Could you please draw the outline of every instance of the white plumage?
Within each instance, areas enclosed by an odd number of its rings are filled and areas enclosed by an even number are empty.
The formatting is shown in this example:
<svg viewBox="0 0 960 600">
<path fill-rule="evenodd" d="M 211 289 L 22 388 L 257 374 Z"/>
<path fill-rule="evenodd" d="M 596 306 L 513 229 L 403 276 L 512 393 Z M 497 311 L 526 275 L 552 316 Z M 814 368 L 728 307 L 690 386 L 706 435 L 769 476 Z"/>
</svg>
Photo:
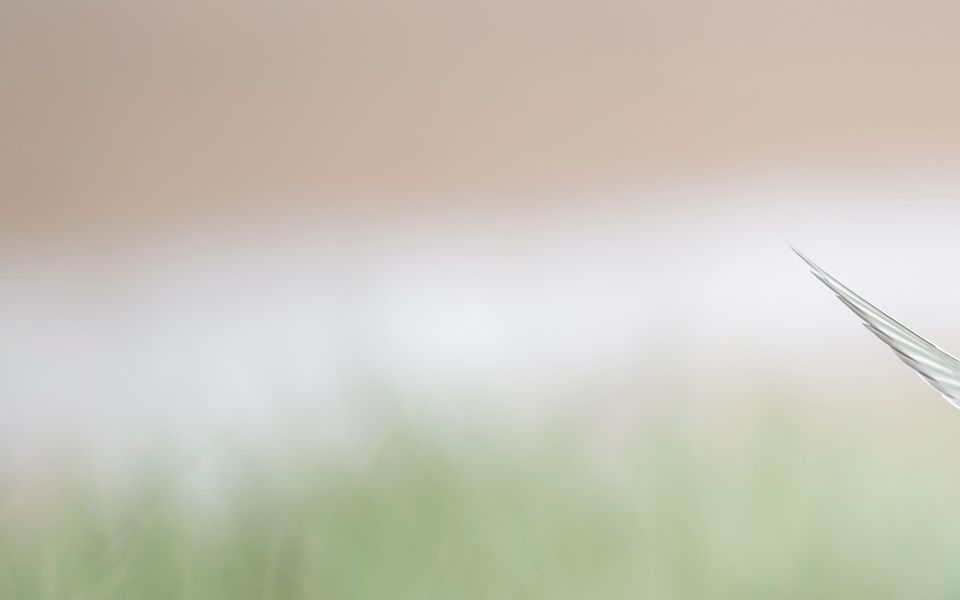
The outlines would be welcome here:
<svg viewBox="0 0 960 600">
<path fill-rule="evenodd" d="M 926 381 L 946 398 L 954 406 L 960 409 L 960 360 L 946 352 L 881 311 L 835 279 L 797 249 L 791 246 L 794 252 L 809 265 L 814 275 L 835 293 L 839 300 L 861 318 L 866 328 L 892 349 L 902 361 L 914 370 Z"/>
</svg>

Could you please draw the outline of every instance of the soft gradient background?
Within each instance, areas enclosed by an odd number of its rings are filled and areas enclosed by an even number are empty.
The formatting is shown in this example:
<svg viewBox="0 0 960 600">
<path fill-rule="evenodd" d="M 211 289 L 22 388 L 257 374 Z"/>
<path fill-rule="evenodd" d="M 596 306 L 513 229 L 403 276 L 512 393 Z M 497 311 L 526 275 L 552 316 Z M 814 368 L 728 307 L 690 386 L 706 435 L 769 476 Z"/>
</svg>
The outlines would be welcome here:
<svg viewBox="0 0 960 600">
<path fill-rule="evenodd" d="M 0 473 L 4 483 L 0 588 L 8 598 L 188 597 L 209 598 L 502 597 L 941 597 L 957 590 L 954 500 L 960 490 L 960 416 L 864 331 L 787 250 L 786 237 L 859 293 L 947 349 L 960 348 L 960 280 L 952 276 L 960 210 L 960 86 L 956 5 L 944 2 L 547 2 L 543 1 L 87 2 L 5 0 L 0 6 Z M 197 513 L 217 522 L 216 533 L 195 526 Z"/>
</svg>

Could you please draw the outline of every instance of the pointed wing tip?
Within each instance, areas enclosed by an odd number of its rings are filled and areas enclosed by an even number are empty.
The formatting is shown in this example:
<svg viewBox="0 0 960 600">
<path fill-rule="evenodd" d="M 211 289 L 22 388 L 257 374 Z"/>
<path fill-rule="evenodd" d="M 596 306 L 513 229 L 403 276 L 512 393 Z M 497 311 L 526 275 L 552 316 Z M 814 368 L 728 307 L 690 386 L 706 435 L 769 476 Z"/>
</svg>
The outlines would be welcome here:
<svg viewBox="0 0 960 600">
<path fill-rule="evenodd" d="M 787 240 L 783 238 L 788 247 L 811 268 L 811 273 L 835 293 L 840 301 L 861 318 L 863 325 L 889 347 L 910 368 L 932 387 L 955 409 L 960 409 L 960 389 L 953 389 L 950 384 L 960 379 L 960 361 L 888 316 L 837 281 Z M 923 365 L 917 363 L 920 349 L 931 355 L 925 358 L 934 360 L 944 369 L 949 369 L 946 376 L 929 375 Z M 883 332 L 876 323 L 884 323 L 900 336 L 908 336 L 907 346 L 903 346 L 903 340 L 895 339 Z"/>
<path fill-rule="evenodd" d="M 805 261 L 810 262 L 803 253 L 791 242 L 786 238 L 782 238 L 784 242 L 788 247 L 792 251 L 799 257 Z"/>
<path fill-rule="evenodd" d="M 805 255 L 794 245 L 788 240 L 784 239 L 785 242 L 790 249 L 813 270 L 815 275 L 819 273 L 821 274 L 825 274 L 822 268 L 821 268 L 809 258 Z"/>
</svg>

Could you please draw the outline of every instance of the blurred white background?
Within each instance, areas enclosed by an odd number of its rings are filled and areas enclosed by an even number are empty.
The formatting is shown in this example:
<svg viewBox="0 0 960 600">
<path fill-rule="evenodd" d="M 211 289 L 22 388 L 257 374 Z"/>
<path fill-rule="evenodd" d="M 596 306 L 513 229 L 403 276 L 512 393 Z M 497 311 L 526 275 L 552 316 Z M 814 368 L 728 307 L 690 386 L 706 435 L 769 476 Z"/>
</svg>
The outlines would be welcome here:
<svg viewBox="0 0 960 600">
<path fill-rule="evenodd" d="M 786 236 L 850 287 L 947 349 L 960 347 L 955 307 L 960 287 L 947 268 L 960 245 L 954 234 L 960 180 L 953 171 L 958 141 L 955 6 L 945 3 L 722 3 L 437 3 L 226 3 L 211 1 L 186 3 L 6 2 L 0 9 L 0 88 L 4 101 L 0 147 L 0 463 L 14 471 L 63 454 L 123 464 L 160 436 L 192 449 L 227 431 L 268 446 L 300 425 L 324 444 L 350 445 L 382 408 L 440 422 L 535 427 L 567 414 L 610 423 L 678 393 L 721 407 L 756 385 L 793 389 L 792 402 L 813 404 L 844 389 L 868 409 L 870 389 L 901 388 L 918 397 L 920 382 L 864 331 L 786 249 Z M 928 410 L 948 410 L 931 390 Z"/>
</svg>

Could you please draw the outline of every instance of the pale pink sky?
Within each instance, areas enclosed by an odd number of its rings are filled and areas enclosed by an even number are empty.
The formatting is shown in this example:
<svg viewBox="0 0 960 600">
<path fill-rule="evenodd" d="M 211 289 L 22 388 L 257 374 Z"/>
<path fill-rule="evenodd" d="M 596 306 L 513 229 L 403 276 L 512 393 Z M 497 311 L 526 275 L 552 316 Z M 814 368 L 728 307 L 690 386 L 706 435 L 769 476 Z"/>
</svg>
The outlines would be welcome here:
<svg viewBox="0 0 960 600">
<path fill-rule="evenodd" d="M 954 28 L 960 11 L 953 2 L 882 2 L 652 1 L 549 2 L 538 0 L 475 2 L 457 0 L 278 2 L 203 0 L 160 2 L 11 0 L 0 5 L 0 223 L 5 235 L 60 237 L 86 231 L 180 228 L 190 223 L 267 217 L 328 219 L 345 211 L 398 214 L 466 207 L 501 211 L 516 204 L 549 206 L 588 197 L 591 191 L 743 179 L 796 170 L 811 176 L 952 168 L 960 146 L 960 80 L 955 63 L 960 47 Z"/>
</svg>

